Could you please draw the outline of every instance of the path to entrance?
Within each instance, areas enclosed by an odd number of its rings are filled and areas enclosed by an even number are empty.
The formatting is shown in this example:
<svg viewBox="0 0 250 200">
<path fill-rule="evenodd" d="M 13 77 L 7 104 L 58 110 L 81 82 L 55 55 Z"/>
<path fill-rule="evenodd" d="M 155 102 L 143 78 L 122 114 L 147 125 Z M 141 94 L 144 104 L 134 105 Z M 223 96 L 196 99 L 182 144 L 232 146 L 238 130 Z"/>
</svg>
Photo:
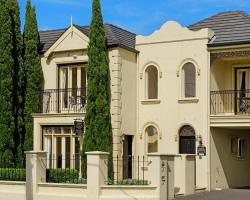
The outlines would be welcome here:
<svg viewBox="0 0 250 200">
<path fill-rule="evenodd" d="M 193 195 L 185 197 L 179 197 L 175 200 L 250 200 L 250 190 L 248 189 L 230 189 L 228 190 L 218 191 L 206 192 L 200 193 Z"/>
</svg>

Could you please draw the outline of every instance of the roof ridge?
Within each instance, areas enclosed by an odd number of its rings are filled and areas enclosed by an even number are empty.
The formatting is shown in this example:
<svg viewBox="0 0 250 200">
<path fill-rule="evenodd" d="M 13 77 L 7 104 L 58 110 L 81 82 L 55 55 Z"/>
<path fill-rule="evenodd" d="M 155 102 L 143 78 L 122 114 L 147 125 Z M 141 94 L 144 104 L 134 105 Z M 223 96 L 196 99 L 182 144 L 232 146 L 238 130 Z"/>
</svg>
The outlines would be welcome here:
<svg viewBox="0 0 250 200">
<path fill-rule="evenodd" d="M 48 30 L 39 30 L 39 33 L 46 32 L 58 31 L 67 30 L 69 27 L 65 28 L 61 28 Z"/>
</svg>

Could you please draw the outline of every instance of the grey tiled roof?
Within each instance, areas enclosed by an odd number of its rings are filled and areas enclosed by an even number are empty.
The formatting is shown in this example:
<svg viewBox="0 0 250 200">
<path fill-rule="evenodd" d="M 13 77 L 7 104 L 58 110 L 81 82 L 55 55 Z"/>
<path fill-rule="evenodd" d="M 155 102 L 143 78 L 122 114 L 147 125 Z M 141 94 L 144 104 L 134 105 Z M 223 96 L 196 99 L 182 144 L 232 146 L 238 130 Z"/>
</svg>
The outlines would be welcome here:
<svg viewBox="0 0 250 200">
<path fill-rule="evenodd" d="M 208 28 L 212 29 L 215 33 L 215 37 L 209 42 L 208 46 L 220 46 L 238 44 L 250 44 L 250 17 L 247 13 L 240 11 L 229 11 L 227 12 L 223 12 L 205 19 L 194 24 L 189 26 L 188 28 L 192 30 L 199 30 L 203 28 Z"/>
<path fill-rule="evenodd" d="M 116 46 L 120 46 L 131 49 L 135 49 L 135 44 L 136 34 L 132 33 L 128 31 L 113 25 L 109 24 L 105 24 L 105 30 L 107 41 L 107 46 L 109 47 Z M 68 28 L 64 28 L 66 29 L 51 30 L 47 31 L 41 31 L 39 32 L 40 36 L 40 43 L 39 52 L 42 53 L 48 50 L 60 37 Z M 87 36 L 89 35 L 89 31 L 90 27 L 88 26 L 82 26 L 74 25 L 74 26 Z"/>
</svg>

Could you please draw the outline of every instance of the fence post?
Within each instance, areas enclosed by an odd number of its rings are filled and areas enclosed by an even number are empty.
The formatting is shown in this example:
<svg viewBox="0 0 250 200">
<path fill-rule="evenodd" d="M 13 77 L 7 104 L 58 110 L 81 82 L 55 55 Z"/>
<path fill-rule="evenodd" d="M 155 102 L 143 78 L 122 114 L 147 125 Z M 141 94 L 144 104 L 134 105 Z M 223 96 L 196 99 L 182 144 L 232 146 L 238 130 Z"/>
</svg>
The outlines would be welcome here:
<svg viewBox="0 0 250 200">
<path fill-rule="evenodd" d="M 174 155 L 170 155 L 154 153 L 150 153 L 148 154 L 149 168 L 148 175 L 148 179 L 151 183 L 153 185 L 157 186 L 159 193 L 159 199 L 162 200 L 173 199 L 174 197 Z"/>
<path fill-rule="evenodd" d="M 101 186 L 105 184 L 105 181 L 108 181 L 108 157 L 109 153 L 96 151 L 97 152 L 86 152 L 87 158 L 87 190 L 88 200 L 98 200 L 101 194 Z"/>
<path fill-rule="evenodd" d="M 195 162 L 196 156 L 194 155 L 186 155 L 185 158 L 185 178 L 184 176 L 185 182 L 185 192 L 184 190 L 185 195 L 190 195 L 195 193 Z"/>
<path fill-rule="evenodd" d="M 42 152 L 28 151 L 30 152 L 25 152 L 26 156 L 26 200 L 36 200 L 37 198 L 38 187 L 38 183 L 41 183 L 46 182 L 46 152 Z"/>
</svg>

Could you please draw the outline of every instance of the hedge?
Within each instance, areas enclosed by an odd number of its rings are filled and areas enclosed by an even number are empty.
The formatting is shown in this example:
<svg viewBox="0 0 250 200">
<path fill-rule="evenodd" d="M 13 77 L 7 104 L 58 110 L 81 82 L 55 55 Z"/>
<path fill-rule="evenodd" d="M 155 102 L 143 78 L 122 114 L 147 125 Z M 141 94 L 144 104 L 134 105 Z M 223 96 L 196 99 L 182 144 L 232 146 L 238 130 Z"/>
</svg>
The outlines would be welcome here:
<svg viewBox="0 0 250 200">
<path fill-rule="evenodd" d="M 46 182 L 53 183 L 63 183 L 80 184 L 86 184 L 86 179 L 79 178 L 79 172 L 77 170 L 73 169 L 49 169 L 51 170 L 47 170 L 46 177 Z"/>
<path fill-rule="evenodd" d="M 73 169 L 47 169 L 46 174 L 46 182 L 51 183 L 59 183 L 78 184 L 85 184 L 87 183 L 86 179 L 80 178 L 79 177 L 79 173 L 77 170 Z M 3 168 L 0 168 L 0 181 L 25 181 L 26 179 L 26 169 Z"/>
<path fill-rule="evenodd" d="M 25 181 L 26 179 L 26 171 L 25 169 L 21 169 L 7 168 L 0 168 L 0 180 L 3 181 Z"/>
</svg>

